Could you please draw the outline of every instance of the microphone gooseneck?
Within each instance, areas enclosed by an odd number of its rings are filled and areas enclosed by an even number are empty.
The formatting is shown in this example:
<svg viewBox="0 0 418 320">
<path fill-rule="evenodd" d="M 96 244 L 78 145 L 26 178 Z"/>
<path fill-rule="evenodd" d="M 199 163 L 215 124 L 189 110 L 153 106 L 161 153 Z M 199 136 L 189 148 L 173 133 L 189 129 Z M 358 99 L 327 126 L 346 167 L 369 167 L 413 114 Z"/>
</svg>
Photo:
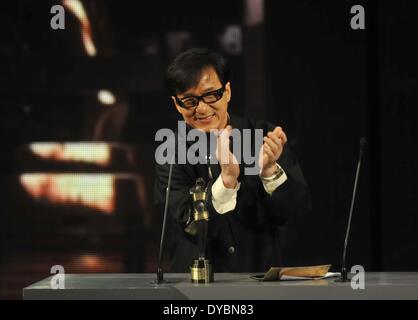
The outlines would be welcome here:
<svg viewBox="0 0 418 320">
<path fill-rule="evenodd" d="M 349 215 L 347 227 L 344 244 L 342 259 L 341 276 L 335 281 L 341 282 L 345 282 L 349 281 L 347 272 L 346 267 L 346 256 L 348 244 L 349 235 L 350 231 L 355 200 L 359 175 L 360 171 L 363 153 L 364 148 L 367 142 L 366 138 L 362 137 L 360 140 L 360 149 L 355 178 L 352 196 Z"/>
<path fill-rule="evenodd" d="M 156 283 L 159 284 L 166 283 L 169 281 L 165 280 L 164 281 L 164 276 L 162 268 L 162 259 L 164 247 L 165 232 L 166 228 L 166 224 L 168 208 L 170 190 L 171 182 L 172 175 L 173 161 L 170 162 L 168 180 L 167 184 L 165 202 L 163 217 L 162 229 L 161 232 L 160 243 L 158 260 L 157 269 L 157 274 L 156 272 L 157 278 Z"/>
</svg>

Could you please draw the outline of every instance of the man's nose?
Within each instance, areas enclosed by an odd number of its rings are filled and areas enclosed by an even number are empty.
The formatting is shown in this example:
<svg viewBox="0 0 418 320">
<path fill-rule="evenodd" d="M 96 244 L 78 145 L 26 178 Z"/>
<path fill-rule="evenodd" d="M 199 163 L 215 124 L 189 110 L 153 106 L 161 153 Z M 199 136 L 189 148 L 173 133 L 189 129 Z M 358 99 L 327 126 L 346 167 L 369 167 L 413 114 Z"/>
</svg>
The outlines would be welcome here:
<svg viewBox="0 0 418 320">
<path fill-rule="evenodd" d="M 210 108 L 208 104 L 207 104 L 201 99 L 200 99 L 196 108 L 196 113 L 201 114 L 206 114 L 209 108 Z"/>
</svg>

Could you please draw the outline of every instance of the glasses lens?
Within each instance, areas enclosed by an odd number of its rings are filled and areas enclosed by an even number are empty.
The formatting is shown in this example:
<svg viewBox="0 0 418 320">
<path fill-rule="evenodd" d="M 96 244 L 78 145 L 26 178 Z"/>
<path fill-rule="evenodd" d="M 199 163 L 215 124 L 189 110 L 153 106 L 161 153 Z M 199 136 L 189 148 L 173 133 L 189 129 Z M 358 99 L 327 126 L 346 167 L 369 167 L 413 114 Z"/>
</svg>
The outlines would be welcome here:
<svg viewBox="0 0 418 320">
<path fill-rule="evenodd" d="M 181 100 L 184 106 L 184 107 L 188 108 L 192 108 L 196 106 L 197 104 L 197 99 L 195 98 L 185 98 L 187 99 Z"/>
<path fill-rule="evenodd" d="M 203 97 L 203 101 L 207 103 L 212 103 L 218 101 L 220 99 L 219 95 L 213 94 L 206 96 Z"/>
<path fill-rule="evenodd" d="M 202 98 L 205 103 L 212 103 L 217 101 L 221 99 L 223 94 L 223 90 L 216 90 L 218 91 L 211 92 L 203 96 Z"/>
</svg>

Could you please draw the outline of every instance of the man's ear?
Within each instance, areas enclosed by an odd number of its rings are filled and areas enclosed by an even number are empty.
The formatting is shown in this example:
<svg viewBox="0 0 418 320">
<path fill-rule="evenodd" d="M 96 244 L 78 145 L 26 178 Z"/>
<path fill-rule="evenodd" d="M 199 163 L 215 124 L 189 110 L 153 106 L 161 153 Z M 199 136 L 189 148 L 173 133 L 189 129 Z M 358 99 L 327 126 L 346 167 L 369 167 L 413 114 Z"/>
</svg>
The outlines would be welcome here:
<svg viewBox="0 0 418 320">
<path fill-rule="evenodd" d="M 230 82 L 227 82 L 225 86 L 225 93 L 227 97 L 227 102 L 230 102 L 231 98 L 231 89 Z"/>
<path fill-rule="evenodd" d="M 176 102 L 176 100 L 174 96 L 171 97 L 176 108 L 179 113 L 182 114 L 182 109 Z"/>
</svg>

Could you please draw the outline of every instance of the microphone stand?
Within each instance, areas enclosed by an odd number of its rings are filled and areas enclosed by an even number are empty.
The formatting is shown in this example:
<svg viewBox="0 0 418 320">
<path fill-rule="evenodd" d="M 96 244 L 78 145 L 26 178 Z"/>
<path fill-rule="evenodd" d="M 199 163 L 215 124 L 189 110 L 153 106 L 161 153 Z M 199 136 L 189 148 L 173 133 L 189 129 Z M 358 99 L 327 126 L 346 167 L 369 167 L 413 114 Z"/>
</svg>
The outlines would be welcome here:
<svg viewBox="0 0 418 320">
<path fill-rule="evenodd" d="M 164 244 L 166 225 L 169 198 L 170 190 L 172 176 L 173 158 L 171 162 L 170 162 L 168 179 L 166 191 L 165 203 L 163 217 L 162 231 L 161 232 L 159 252 L 157 268 L 156 275 L 157 279 L 152 282 L 153 284 L 157 284 L 157 285 L 169 283 L 169 281 L 164 279 L 164 276 L 162 268 L 162 258 L 163 254 Z"/>
<path fill-rule="evenodd" d="M 360 151 L 357 166 L 355 178 L 353 191 L 351 203 L 350 208 L 348 223 L 346 232 L 344 245 L 342 259 L 342 263 L 341 274 L 340 278 L 336 279 L 335 282 L 347 282 L 351 280 L 349 280 L 346 268 L 346 253 L 348 244 L 348 240 L 351 226 L 352 217 L 354 205 L 356 193 L 358 180 L 361 164 L 364 147 L 367 142 L 366 138 L 362 137 L 360 140 Z"/>
</svg>

